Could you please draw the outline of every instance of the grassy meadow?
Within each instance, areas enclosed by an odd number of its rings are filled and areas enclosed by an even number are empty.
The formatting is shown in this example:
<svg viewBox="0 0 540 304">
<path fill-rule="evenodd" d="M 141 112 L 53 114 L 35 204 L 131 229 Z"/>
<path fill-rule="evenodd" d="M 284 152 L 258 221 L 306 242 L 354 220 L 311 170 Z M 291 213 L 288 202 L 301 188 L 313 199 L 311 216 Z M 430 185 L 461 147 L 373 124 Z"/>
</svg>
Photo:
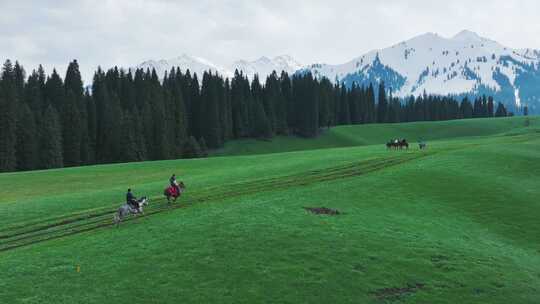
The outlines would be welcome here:
<svg viewBox="0 0 540 304">
<path fill-rule="evenodd" d="M 540 117 L 512 118 L 335 127 L 312 140 L 281 136 L 271 141 L 240 140 L 229 143 L 213 157 L 205 159 L 158 161 L 0 174 L 0 303 L 523 303 L 540 303 Z M 112 226 L 112 214 L 122 201 L 128 186 L 139 196 L 146 195 L 151 198 L 145 216 L 129 219 L 116 228 Z M 186 183 L 187 191 L 176 204 L 167 205 L 161 194 L 172 172 Z M 404 137 L 413 143 L 422 138 L 428 142 L 428 150 L 420 151 L 415 144 L 407 151 L 388 151 L 383 143 L 394 137 Z M 323 206 L 340 210 L 337 216 L 313 215 L 303 208 Z"/>
</svg>

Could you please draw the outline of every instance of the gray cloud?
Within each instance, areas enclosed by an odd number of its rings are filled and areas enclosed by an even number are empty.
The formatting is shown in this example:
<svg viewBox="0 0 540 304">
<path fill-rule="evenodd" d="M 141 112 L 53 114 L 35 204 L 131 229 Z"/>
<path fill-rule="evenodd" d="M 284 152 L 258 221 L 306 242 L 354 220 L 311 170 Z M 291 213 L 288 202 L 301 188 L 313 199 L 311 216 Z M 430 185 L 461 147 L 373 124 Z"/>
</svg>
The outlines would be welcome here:
<svg viewBox="0 0 540 304">
<path fill-rule="evenodd" d="M 341 63 L 375 48 L 382 48 L 425 32 L 436 32 L 444 36 L 450 36 L 465 28 L 512 47 L 540 48 L 540 25 L 535 15 L 540 9 L 540 3 L 532 0 L 477 0 L 436 1 L 418 0 L 407 1 L 389 0 L 345 0 L 323 1 L 309 0 L 287 1 L 283 0 L 265 1 L 246 0 L 198 1 L 89 0 L 71 1 L 0 1 L 0 59 L 19 60 L 29 72 L 41 62 L 49 73 L 54 66 L 63 74 L 69 60 L 79 59 L 85 81 L 89 82 L 96 67 L 131 66 L 148 59 L 170 58 L 185 53 L 200 56 L 221 64 L 240 59 L 255 59 L 263 55 L 270 56 L 289 54 L 305 63 L 320 62 Z"/>
</svg>

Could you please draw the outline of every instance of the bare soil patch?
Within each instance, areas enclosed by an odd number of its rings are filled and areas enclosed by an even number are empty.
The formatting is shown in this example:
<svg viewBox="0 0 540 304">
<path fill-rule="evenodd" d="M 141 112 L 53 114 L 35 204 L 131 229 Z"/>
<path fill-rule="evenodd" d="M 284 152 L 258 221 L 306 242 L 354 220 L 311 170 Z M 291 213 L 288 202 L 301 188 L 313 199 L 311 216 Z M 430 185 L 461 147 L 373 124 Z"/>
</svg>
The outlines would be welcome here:
<svg viewBox="0 0 540 304">
<path fill-rule="evenodd" d="M 304 207 L 305 210 L 314 214 L 321 215 L 339 215 L 341 214 L 339 210 L 335 209 L 332 209 L 324 207 Z"/>
<path fill-rule="evenodd" d="M 398 300 L 407 295 L 413 294 L 425 287 L 425 284 L 421 283 L 416 283 L 412 284 L 408 284 L 404 287 L 399 287 L 381 288 L 369 293 L 381 300 L 392 300 L 390 301 Z"/>
</svg>

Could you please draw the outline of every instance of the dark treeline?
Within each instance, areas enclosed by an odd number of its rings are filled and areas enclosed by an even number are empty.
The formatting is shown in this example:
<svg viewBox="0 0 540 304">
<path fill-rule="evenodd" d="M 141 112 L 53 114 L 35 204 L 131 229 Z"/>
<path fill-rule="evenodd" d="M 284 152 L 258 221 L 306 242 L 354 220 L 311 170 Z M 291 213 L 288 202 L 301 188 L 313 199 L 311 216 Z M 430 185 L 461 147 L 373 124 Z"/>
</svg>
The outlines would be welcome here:
<svg viewBox="0 0 540 304">
<path fill-rule="evenodd" d="M 98 69 L 94 75 L 91 92 L 84 89 L 77 61 L 70 62 L 63 81 L 55 70 L 48 77 L 41 66 L 27 77 L 22 66 L 7 60 L 3 65 L 0 82 L 0 172 L 22 170 L 42 169 L 91 164 L 199 157 L 206 156 L 207 150 L 222 147 L 227 140 L 247 137 L 269 138 L 275 135 L 317 136 L 321 128 L 348 124 L 387 123 L 501 116 L 509 115 L 500 102 L 494 110 L 494 99 L 483 97 L 471 102 L 465 99 L 461 102 L 449 97 L 429 96 L 412 97 L 404 101 L 387 95 L 384 85 L 348 88 L 325 79 L 316 79 L 310 74 L 270 74 L 263 85 L 256 76 L 251 82 L 242 73 L 238 73 L 230 80 L 211 73 L 204 73 L 201 79 L 187 71 L 183 73 L 178 69 L 173 69 L 160 81 L 155 71 L 146 70 L 126 71 L 116 68 L 105 71 Z"/>
</svg>

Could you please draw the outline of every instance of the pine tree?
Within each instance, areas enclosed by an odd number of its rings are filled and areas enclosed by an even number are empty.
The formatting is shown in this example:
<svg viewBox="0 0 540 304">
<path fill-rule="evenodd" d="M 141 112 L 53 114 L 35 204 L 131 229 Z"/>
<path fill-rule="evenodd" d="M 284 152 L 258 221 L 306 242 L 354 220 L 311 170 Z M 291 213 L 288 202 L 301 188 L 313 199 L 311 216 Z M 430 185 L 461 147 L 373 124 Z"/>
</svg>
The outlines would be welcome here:
<svg viewBox="0 0 540 304">
<path fill-rule="evenodd" d="M 87 138 L 88 144 L 84 146 L 86 146 L 88 150 L 87 153 L 87 163 L 92 164 L 96 163 L 96 149 L 97 127 L 97 117 L 95 101 L 94 100 L 88 91 L 87 91 L 84 98 L 87 110 L 87 134 L 88 134 Z"/>
<path fill-rule="evenodd" d="M 40 168 L 46 169 L 63 167 L 62 144 L 62 135 L 61 126 L 57 112 L 51 104 L 45 111 L 42 121 L 41 122 L 39 139 L 40 163 Z"/>
<path fill-rule="evenodd" d="M 304 137 L 313 137 L 318 134 L 319 126 L 319 121 L 318 123 L 319 116 L 318 105 L 319 103 L 317 91 L 317 85 L 311 74 L 309 73 L 305 75 L 293 76 L 293 95 L 295 99 L 296 106 L 295 111 L 296 111 L 295 115 L 297 116 L 295 129 L 297 134 Z"/>
<path fill-rule="evenodd" d="M 104 108 L 102 116 L 98 125 L 101 128 L 98 130 L 97 143 L 97 149 L 96 153 L 97 161 L 102 163 L 113 162 L 121 159 L 122 154 L 121 139 L 121 124 L 123 117 L 123 115 L 119 99 L 116 94 L 109 95 L 109 94 L 105 88 L 103 99 L 104 97 Z"/>
<path fill-rule="evenodd" d="M 334 124 L 332 117 L 333 117 L 331 109 L 333 108 L 332 95 L 333 97 L 332 90 L 332 84 L 327 80 L 329 79 L 323 78 L 319 86 L 319 90 L 315 93 L 319 95 L 319 106 L 318 104 L 319 112 L 319 127 L 325 127 L 330 128 L 330 126 Z"/>
<path fill-rule="evenodd" d="M 88 119 L 87 108 L 84 97 L 84 91 L 82 79 L 79 69 L 79 66 L 77 60 L 73 60 L 68 66 L 64 83 L 64 90 L 65 88 L 67 98 L 72 99 L 73 100 L 66 100 L 66 105 L 70 107 L 72 102 L 78 112 L 78 121 L 72 121 L 73 127 L 77 129 L 77 134 L 78 138 L 74 140 L 79 142 L 74 142 L 74 147 L 78 147 L 79 155 L 73 155 L 74 159 L 67 153 L 64 154 L 66 165 L 70 166 L 73 161 L 75 165 L 88 163 L 90 156 L 88 153 L 89 147 L 89 142 Z M 69 142 L 64 137 L 64 145 Z"/>
<path fill-rule="evenodd" d="M 175 142 L 175 157 L 181 157 L 184 144 L 188 139 L 187 128 L 187 115 L 182 92 L 179 86 L 175 85 L 172 89 L 171 97 L 174 108 L 174 120 Z"/>
<path fill-rule="evenodd" d="M 66 97 L 62 114 L 63 145 L 63 154 L 65 166 L 77 166 L 81 164 L 81 130 L 80 125 L 81 119 L 79 109 L 76 103 L 76 98 L 72 91 L 68 91 Z"/>
<path fill-rule="evenodd" d="M 197 141 L 193 136 L 190 136 L 188 140 L 185 144 L 183 151 L 184 155 L 182 156 L 185 158 L 197 158 L 201 156 L 201 149 L 198 142 Z"/>
<path fill-rule="evenodd" d="M 387 122 L 388 105 L 387 104 L 385 87 L 384 82 L 381 82 L 379 86 L 378 94 L 377 113 L 377 121 L 378 123 L 382 123 Z"/>
<path fill-rule="evenodd" d="M 28 79 L 28 81 L 25 87 L 25 101 L 29 106 L 33 113 L 38 122 L 43 113 L 45 104 L 44 99 L 44 89 L 45 85 L 44 80 L 44 76 L 42 68 L 40 67 L 41 71 L 38 72 L 34 70 Z"/>
<path fill-rule="evenodd" d="M 136 126 L 137 124 L 136 117 L 133 112 L 127 112 L 123 117 L 121 125 L 121 135 L 120 139 L 121 149 L 121 161 L 130 162 L 144 160 L 140 158 L 140 154 L 137 139 L 137 134 L 135 133 L 137 130 Z"/>
<path fill-rule="evenodd" d="M 45 85 L 45 96 L 46 104 L 52 104 L 55 108 L 58 113 L 62 112 L 65 96 L 65 92 L 62 80 L 54 68 L 51 76 L 47 78 Z"/>
<path fill-rule="evenodd" d="M 277 122 L 276 105 L 280 103 L 281 94 L 280 89 L 277 73 L 274 71 L 267 77 L 263 91 L 263 100 L 264 111 L 268 120 L 270 127 L 270 133 L 273 134 L 276 130 L 277 126 Z M 285 119 L 284 114 L 281 118 L 283 123 Z"/>
<path fill-rule="evenodd" d="M 258 99 L 254 102 L 256 103 L 255 118 L 255 124 L 254 129 L 252 135 L 254 137 L 267 138 L 271 138 L 272 136 L 271 126 L 269 121 L 264 110 L 264 108 L 262 104 Z"/>
<path fill-rule="evenodd" d="M 505 107 L 502 103 L 499 102 L 497 106 L 497 108 L 495 113 L 495 117 L 506 117 L 507 115 L 507 111 Z"/>
<path fill-rule="evenodd" d="M 376 122 L 377 112 L 376 114 L 375 96 L 374 89 L 372 84 L 369 85 L 366 95 L 366 115 L 364 119 L 365 123 L 372 123 Z"/>
<path fill-rule="evenodd" d="M 342 86 L 341 91 L 339 103 L 340 103 L 339 108 L 339 121 L 338 119 L 339 124 L 343 125 L 347 125 L 351 123 L 350 116 L 349 98 L 346 86 Z"/>
<path fill-rule="evenodd" d="M 460 109 L 461 117 L 466 119 L 468 118 L 472 118 L 473 116 L 473 109 L 472 105 L 467 98 L 464 98 L 462 102 L 461 101 Z"/>
<path fill-rule="evenodd" d="M 199 125 L 200 137 L 205 138 L 209 148 L 218 148 L 222 146 L 223 142 L 222 134 L 223 134 L 220 122 L 219 108 L 220 98 L 219 90 L 222 85 L 220 78 L 209 73 L 204 73 L 202 83 L 200 108 Z"/>
<path fill-rule="evenodd" d="M 388 107 L 387 120 L 387 122 L 396 123 L 400 122 L 401 105 L 398 99 L 392 98 L 390 96 L 390 103 Z"/>
<path fill-rule="evenodd" d="M 208 148 L 204 139 L 205 138 L 200 138 L 199 142 L 200 152 L 199 157 L 207 157 L 208 155 Z"/>
<path fill-rule="evenodd" d="M 488 97 L 487 110 L 487 117 L 493 117 L 494 115 L 494 101 L 492 96 L 490 96 Z"/>
<path fill-rule="evenodd" d="M 280 76 L 280 85 L 281 93 L 284 99 L 284 105 L 281 107 L 285 109 L 286 113 L 287 128 L 289 133 L 294 125 L 294 120 L 295 118 L 293 113 L 294 107 L 292 84 L 291 80 L 289 76 L 286 72 L 282 72 Z"/>
<path fill-rule="evenodd" d="M 19 101 L 22 102 L 24 99 L 25 92 L 24 91 L 26 74 L 23 67 L 16 60 L 13 70 L 13 78 L 15 89 L 15 93 Z"/>
<path fill-rule="evenodd" d="M 18 99 L 15 78 L 12 63 L 7 59 L 3 66 L 0 87 L 0 172 L 12 171 L 16 169 L 17 164 L 16 155 L 16 148 L 17 140 L 16 136 L 17 124 L 17 109 Z"/>
<path fill-rule="evenodd" d="M 18 170 L 34 170 L 38 165 L 38 151 L 39 137 L 37 134 L 38 130 L 36 127 L 34 116 L 32 112 L 27 104 L 23 104 L 21 108 L 18 112 L 17 127 L 17 147 L 16 145 L 17 167 Z"/>
<path fill-rule="evenodd" d="M 476 118 L 483 117 L 483 114 L 482 103 L 481 99 L 477 98 L 476 98 L 474 102 L 473 111 L 473 117 Z"/>
</svg>

